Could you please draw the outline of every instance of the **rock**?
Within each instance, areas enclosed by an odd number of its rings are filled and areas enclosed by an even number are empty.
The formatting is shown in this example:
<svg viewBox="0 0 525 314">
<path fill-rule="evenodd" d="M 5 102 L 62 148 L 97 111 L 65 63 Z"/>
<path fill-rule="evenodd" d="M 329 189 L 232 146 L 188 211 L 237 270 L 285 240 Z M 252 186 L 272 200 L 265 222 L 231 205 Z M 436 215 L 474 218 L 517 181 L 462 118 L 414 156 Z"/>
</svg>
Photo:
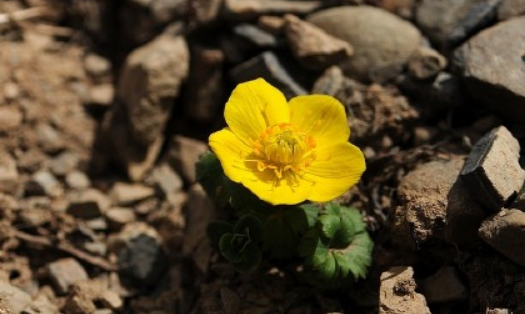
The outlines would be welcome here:
<svg viewBox="0 0 525 314">
<path fill-rule="evenodd" d="M 412 267 L 399 266 L 390 268 L 389 270 L 381 274 L 380 293 L 380 299 L 379 314 L 397 314 L 401 313 L 406 314 L 430 314 L 430 311 L 426 304 L 426 301 L 423 295 L 415 292 L 416 284 L 413 275 L 414 275 Z"/>
<path fill-rule="evenodd" d="M 134 212 L 130 208 L 120 207 L 116 207 L 108 210 L 104 214 L 111 228 L 118 230 L 127 224 L 132 222 L 136 220 L 136 216 Z"/>
<path fill-rule="evenodd" d="M 119 259 L 118 264 L 122 273 L 140 281 L 145 284 L 152 284 L 166 269 L 166 255 L 162 248 L 162 242 L 157 231 L 149 225 L 142 222 L 133 222 L 128 224 L 117 234 L 113 234 L 108 238 L 108 243 L 110 251 L 115 253 Z"/>
<path fill-rule="evenodd" d="M 193 139 L 178 135 L 173 137 L 169 151 L 168 162 L 187 182 L 192 183 L 196 181 L 195 165 L 201 155 L 207 151 L 208 149 L 207 145 L 203 142 Z"/>
<path fill-rule="evenodd" d="M 50 279 L 54 286 L 57 293 L 62 295 L 67 293 L 70 287 L 76 283 L 88 279 L 88 275 L 82 265 L 78 263 L 76 259 L 70 258 L 64 258 L 48 264 L 47 269 Z"/>
<path fill-rule="evenodd" d="M 120 296 L 115 292 L 111 290 L 105 290 L 100 294 L 99 299 L 103 306 L 110 308 L 108 309 L 116 310 L 120 310 L 123 306 L 123 302 Z"/>
<path fill-rule="evenodd" d="M 462 78 L 451 74 L 447 72 L 440 72 L 434 80 L 430 82 L 416 79 L 408 75 L 400 75 L 397 79 L 397 85 L 404 91 L 427 109 L 440 110 L 447 109 L 460 106 L 466 102 L 466 92 L 462 82 Z"/>
<path fill-rule="evenodd" d="M 215 118 L 220 111 L 225 101 L 226 93 L 223 83 L 224 52 L 216 48 L 209 48 L 201 46 L 196 46 L 191 48 L 191 71 L 189 75 L 184 95 L 183 102 L 184 111 L 187 117 L 204 122 L 209 122 Z"/>
<path fill-rule="evenodd" d="M 302 95 L 306 94 L 305 89 L 298 84 L 290 75 L 276 55 L 272 52 L 267 51 L 243 63 L 238 65 L 231 70 L 230 74 L 236 84 L 262 77 L 281 91 L 288 99 L 298 95 Z"/>
<path fill-rule="evenodd" d="M 109 208 L 110 204 L 110 200 L 102 192 L 98 190 L 93 188 L 71 192 L 69 196 L 69 205 L 67 209 L 68 213 L 76 217 L 84 219 L 90 219 L 99 217 Z"/>
<path fill-rule="evenodd" d="M 97 308 L 95 304 L 98 295 L 101 290 L 101 287 L 95 286 L 92 282 L 88 281 L 83 281 L 73 285 L 72 286 L 66 299 L 64 305 L 63 310 L 65 314 L 90 314 L 94 313 Z"/>
<path fill-rule="evenodd" d="M 419 46 L 422 40 L 420 33 L 414 26 L 392 14 L 380 9 L 366 6 L 360 6 L 354 7 L 348 6 L 323 10 L 312 14 L 307 20 L 330 34 L 347 42 L 354 47 L 354 56 L 341 66 L 348 76 L 367 81 L 371 80 L 381 82 L 395 77 L 402 69 Z"/>
<path fill-rule="evenodd" d="M 173 195 L 174 194 L 180 192 L 183 186 L 183 182 L 179 175 L 173 171 L 172 167 L 168 164 L 164 163 L 155 168 L 152 172 L 152 178 L 153 180 L 163 192 L 165 196 Z"/>
<path fill-rule="evenodd" d="M 402 204 L 396 211 L 395 224 L 394 230 L 398 233 L 398 242 L 404 246 L 408 243 L 418 244 L 433 239 L 448 240 L 462 246 L 472 246 L 478 243 L 477 231 L 486 214 L 481 206 L 476 201 L 463 180 L 457 178 L 464 163 L 462 158 L 454 155 L 450 160 L 446 161 L 441 160 L 424 163 L 403 177 L 398 188 L 398 194 Z"/>
<path fill-rule="evenodd" d="M 39 293 L 34 299 L 30 305 L 29 307 L 24 310 L 24 314 L 53 314 L 60 313 L 60 312 L 56 304 L 49 299 L 44 293 Z"/>
<path fill-rule="evenodd" d="M 215 219 L 215 212 L 213 204 L 200 185 L 195 184 L 189 189 L 188 201 L 184 210 L 184 215 L 186 220 L 185 224 L 186 226 L 184 235 L 184 239 L 182 247 L 182 253 L 193 260 L 197 267 L 203 274 L 207 273 L 209 263 L 212 251 L 208 238 L 206 236 L 206 230 L 209 223 Z"/>
<path fill-rule="evenodd" d="M 525 1 L 523 0 L 502 0 L 500 5 L 499 5 L 497 14 L 499 20 L 506 20 L 511 18 L 520 16 L 525 14 Z"/>
<path fill-rule="evenodd" d="M 293 54 L 296 57 L 303 67 L 316 71 L 323 70 L 329 66 L 338 64 L 348 60 L 353 54 L 353 49 L 350 44 L 342 40 L 329 35 L 324 31 L 311 23 L 303 21 L 292 15 L 286 15 L 285 18 L 284 30 Z"/>
<path fill-rule="evenodd" d="M 410 75 L 415 78 L 423 80 L 435 78 L 447 65 L 447 60 L 438 52 L 430 48 L 426 47 L 420 47 L 417 51 L 411 58 L 408 63 L 408 70 Z"/>
<path fill-rule="evenodd" d="M 264 30 L 257 26 L 251 24 L 243 23 L 238 25 L 233 28 L 233 33 L 237 36 L 254 45 L 258 48 L 274 49 L 281 45 L 281 41 L 275 35 Z"/>
<path fill-rule="evenodd" d="M 18 85 L 16 83 L 7 81 L 4 87 L 4 98 L 9 101 L 12 101 L 18 98 L 20 94 L 20 89 Z"/>
<path fill-rule="evenodd" d="M 502 209 L 500 212 L 492 216 L 483 222 L 479 230 L 479 236 L 492 247 L 508 258 L 521 266 L 525 266 L 525 252 L 519 248 L 523 247 L 524 244 L 523 239 L 525 239 L 525 213 L 517 209 Z"/>
<path fill-rule="evenodd" d="M 439 1 L 425 0 L 418 6 L 416 13 L 416 19 L 417 23 L 426 35 L 442 50 L 449 51 L 469 37 L 490 24 L 496 16 L 496 9 L 501 0 L 486 0 L 482 1 L 472 0 L 443 0 Z"/>
<path fill-rule="evenodd" d="M 333 96 L 337 95 L 339 91 L 343 90 L 343 86 L 345 79 L 345 77 L 340 67 L 336 66 L 332 66 L 327 68 L 324 72 L 315 82 L 311 92 L 313 94 L 325 94 Z"/>
<path fill-rule="evenodd" d="M 317 9 L 322 5 L 322 1 L 297 1 L 275 0 L 270 1 L 266 0 L 224 0 L 224 5 L 225 15 L 231 18 L 240 19 L 248 19 L 253 17 L 267 14 L 270 15 L 281 15 L 287 13 L 301 15 L 309 13 Z"/>
<path fill-rule="evenodd" d="M 19 175 L 16 163 L 14 159 L 8 154 L 0 151 L 0 192 L 15 195 L 19 188 L 20 188 Z"/>
<path fill-rule="evenodd" d="M 277 35 L 281 34 L 284 28 L 284 20 L 282 17 L 269 15 L 263 15 L 258 18 L 257 25 L 262 29 L 275 35 Z"/>
<path fill-rule="evenodd" d="M 498 210 L 520 191 L 525 181 L 525 172 L 521 167 L 519 163 L 519 157 L 520 147 L 518 142 L 508 130 L 503 125 L 493 130 L 487 134 L 475 144 L 461 172 L 462 177 L 468 185 L 469 188 L 483 206 L 492 212 Z"/>
<path fill-rule="evenodd" d="M 105 84 L 92 86 L 90 90 L 89 101 L 88 99 L 89 104 L 103 106 L 107 107 L 111 105 L 114 99 L 115 93 L 115 87 L 111 84 L 107 83 Z"/>
<path fill-rule="evenodd" d="M 118 205 L 130 205 L 154 196 L 156 191 L 152 188 L 141 184 L 131 184 L 120 182 L 118 182 L 113 185 L 109 194 L 113 204 Z"/>
<path fill-rule="evenodd" d="M 25 189 L 25 193 L 30 196 L 45 196 L 56 197 L 62 195 L 63 191 L 62 187 L 59 181 L 54 177 L 52 173 L 46 170 L 42 170 L 37 172 L 32 176 L 31 180 L 27 182 Z"/>
<path fill-rule="evenodd" d="M 497 24 L 480 32 L 457 50 L 455 57 L 457 65 L 462 71 L 466 85 L 472 97 L 488 108 L 505 118 L 514 121 L 524 123 L 525 119 L 523 112 L 525 105 L 525 85 L 521 84 L 525 79 L 524 63 L 523 59 L 525 48 L 525 34 L 522 30 L 525 26 L 525 17 L 517 17 Z"/>
<path fill-rule="evenodd" d="M 468 297 L 468 291 L 467 289 L 460 279 L 458 274 L 454 267 L 448 266 L 444 266 L 435 273 L 424 280 L 423 285 L 423 293 L 429 304 L 459 302 L 466 300 Z"/>
<path fill-rule="evenodd" d="M 193 15 L 191 18 L 191 22 L 196 25 L 205 25 L 215 21 L 220 13 L 223 2 L 223 0 L 192 0 L 193 10 Z"/>
<path fill-rule="evenodd" d="M 79 160 L 76 154 L 69 152 L 64 152 L 53 158 L 50 164 L 50 169 L 53 174 L 59 176 L 64 176 L 70 172 L 78 166 Z"/>
<path fill-rule="evenodd" d="M 67 174 L 65 180 L 68 186 L 73 189 L 78 190 L 87 188 L 91 186 L 91 183 L 89 179 L 85 173 L 77 170 L 73 170 Z"/>
<path fill-rule="evenodd" d="M 499 308 L 491 309 L 487 308 L 485 314 L 512 314 L 512 312 L 508 309 Z"/>
<path fill-rule="evenodd" d="M 16 314 L 22 313 L 31 303 L 31 296 L 22 290 L 16 287 L 11 285 L 7 282 L 3 281 L 0 281 L 0 300 L 2 301 L 0 304 L 0 310 L 2 305 L 7 310 L 12 312 L 5 312 L 7 314 L 11 313 Z M 4 314 L 4 312 L 0 313 Z"/>
<path fill-rule="evenodd" d="M 84 68 L 86 72 L 95 82 L 99 83 L 105 81 L 104 79 L 110 78 L 111 72 L 111 63 L 105 58 L 99 55 L 92 53 L 88 53 L 84 59 Z"/>
<path fill-rule="evenodd" d="M 23 117 L 21 112 L 19 108 L 15 107 L 0 107 L 0 133 L 7 132 L 14 129 L 18 127 L 22 124 Z"/>
<path fill-rule="evenodd" d="M 46 123 L 39 123 L 35 129 L 35 133 L 37 136 L 37 140 L 39 145 L 44 152 L 51 154 L 55 154 L 59 152 L 64 149 L 65 144 L 62 138 L 55 128 L 50 125 Z"/>
<path fill-rule="evenodd" d="M 117 92 L 117 96 L 122 102 L 123 108 L 117 108 L 112 121 L 115 125 L 111 125 L 110 132 L 115 150 L 119 157 L 118 161 L 124 165 L 130 178 L 135 181 L 141 179 L 153 164 L 163 142 L 166 124 L 170 116 L 175 100 L 179 94 L 180 86 L 187 76 L 189 67 L 189 53 L 185 40 L 181 37 L 174 37 L 166 35 L 162 35 L 151 42 L 133 51 L 127 58 L 121 74 Z M 118 114 L 119 109 L 128 123 L 119 123 L 115 120 L 124 118 Z"/>
</svg>

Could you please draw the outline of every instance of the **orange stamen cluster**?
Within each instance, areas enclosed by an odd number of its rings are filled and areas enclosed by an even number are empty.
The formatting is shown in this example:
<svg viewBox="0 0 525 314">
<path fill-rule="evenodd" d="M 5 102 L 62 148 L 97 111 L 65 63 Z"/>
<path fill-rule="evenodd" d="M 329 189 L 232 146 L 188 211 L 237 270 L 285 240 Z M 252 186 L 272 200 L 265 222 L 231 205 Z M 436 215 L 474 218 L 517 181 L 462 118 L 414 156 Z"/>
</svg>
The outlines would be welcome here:
<svg viewBox="0 0 525 314">
<path fill-rule="evenodd" d="M 260 171 L 272 170 L 278 180 L 288 175 L 301 175 L 306 167 L 308 167 L 315 161 L 316 157 L 314 149 L 316 145 L 315 139 L 310 135 L 298 129 L 296 125 L 289 123 L 280 123 L 267 128 L 260 134 L 259 139 L 254 142 L 253 147 L 254 152 L 257 157 L 257 169 Z"/>
</svg>

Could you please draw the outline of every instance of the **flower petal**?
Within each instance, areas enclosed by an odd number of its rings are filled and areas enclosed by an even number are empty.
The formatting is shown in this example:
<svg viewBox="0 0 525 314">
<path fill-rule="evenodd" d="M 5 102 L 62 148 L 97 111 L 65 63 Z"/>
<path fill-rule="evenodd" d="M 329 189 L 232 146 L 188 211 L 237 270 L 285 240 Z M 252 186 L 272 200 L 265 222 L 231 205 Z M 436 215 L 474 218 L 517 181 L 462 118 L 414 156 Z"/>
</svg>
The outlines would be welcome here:
<svg viewBox="0 0 525 314">
<path fill-rule="evenodd" d="M 317 159 L 312 163 L 310 167 L 306 168 L 305 179 L 315 182 L 315 186 L 308 197 L 309 200 L 319 202 L 326 202 L 344 194 L 347 190 L 358 182 L 362 174 L 366 168 L 364 156 L 360 149 L 348 142 L 337 144 L 333 146 L 317 150 Z"/>
<path fill-rule="evenodd" d="M 247 167 L 252 169 L 251 176 L 246 176 L 242 183 L 242 184 L 256 195 L 262 200 L 272 204 L 273 205 L 291 205 L 300 203 L 306 200 L 313 186 L 310 182 L 302 182 L 298 185 L 283 179 L 276 184 L 274 180 L 275 176 L 272 170 L 258 171 L 255 166 L 249 165 Z"/>
<path fill-rule="evenodd" d="M 261 132 L 271 125 L 283 122 L 289 122 L 289 110 L 286 99 L 282 93 L 263 79 L 259 78 L 254 80 L 239 84 L 233 91 L 225 107 L 225 118 L 228 125 L 233 132 L 247 145 L 251 145 L 254 140 L 258 139 Z"/>
<path fill-rule="evenodd" d="M 243 143 L 228 127 L 210 135 L 209 142 L 211 148 L 218 158 L 226 175 L 233 181 L 238 183 L 244 180 L 247 174 L 251 171 L 246 168 L 244 160 L 252 151 L 250 147 Z"/>
<path fill-rule="evenodd" d="M 335 98 L 327 95 L 306 95 L 293 98 L 289 101 L 290 108 L 291 122 L 299 126 L 301 130 L 313 135 L 318 146 L 332 145 L 338 142 L 344 142 L 348 141 L 350 134 L 350 130 L 343 105 Z"/>
</svg>

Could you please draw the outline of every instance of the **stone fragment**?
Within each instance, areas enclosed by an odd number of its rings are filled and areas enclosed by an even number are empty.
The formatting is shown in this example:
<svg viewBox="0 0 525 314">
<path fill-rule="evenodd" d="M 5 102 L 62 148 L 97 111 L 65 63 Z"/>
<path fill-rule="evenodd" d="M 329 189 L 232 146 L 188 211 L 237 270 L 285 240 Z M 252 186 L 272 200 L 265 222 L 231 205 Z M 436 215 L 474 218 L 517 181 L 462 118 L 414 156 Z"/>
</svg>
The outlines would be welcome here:
<svg viewBox="0 0 525 314">
<path fill-rule="evenodd" d="M 114 99 L 115 93 L 115 89 L 112 84 L 106 83 L 107 84 L 97 85 L 91 87 L 90 92 L 88 103 L 94 105 L 105 106 L 107 107 L 111 105 Z"/>
<path fill-rule="evenodd" d="M 87 188 L 92 185 L 90 180 L 85 173 L 77 170 L 73 170 L 66 175 L 65 180 L 67 184 L 70 188 L 78 190 Z"/>
<path fill-rule="evenodd" d="M 416 13 L 416 22 L 427 36 L 441 49 L 449 51 L 475 33 L 490 24 L 496 16 L 496 11 L 500 0 L 488 0 L 484 1 L 470 0 L 442 0 L 438 1 L 428 0 L 424 0 L 418 7 Z"/>
<path fill-rule="evenodd" d="M 18 169 L 15 160 L 8 154 L 0 151 L 0 193 L 15 194 L 20 186 Z"/>
<path fill-rule="evenodd" d="M 365 6 L 346 6 L 322 10 L 311 15 L 307 20 L 330 34 L 351 44 L 354 49 L 354 55 L 341 66 L 347 75 L 360 80 L 381 82 L 392 78 L 399 74 L 404 66 L 420 45 L 422 39 L 418 30 L 411 24 L 386 11 L 376 8 Z"/>
<path fill-rule="evenodd" d="M 31 301 L 31 296 L 24 291 L 4 281 L 0 281 L 0 302 L 1 300 L 0 306 L 4 306 L 6 310 L 12 311 L 10 312 L 6 312 L 6 314 L 17 314 L 21 313 L 30 305 Z"/>
<path fill-rule="evenodd" d="M 333 96 L 337 95 L 340 90 L 343 89 L 343 85 L 345 80 L 345 77 L 340 67 L 336 66 L 331 66 L 325 70 L 321 76 L 316 80 L 312 89 L 312 94 L 325 94 Z"/>
<path fill-rule="evenodd" d="M 189 67 L 189 52 L 185 40 L 181 37 L 162 35 L 151 42 L 134 50 L 127 58 L 120 77 L 117 93 L 120 105 L 115 106 L 108 133 L 111 137 L 117 159 L 125 168 L 130 178 L 135 181 L 141 179 L 153 164 L 160 150 L 164 137 L 164 131 L 172 110 L 175 100 L 179 94 L 181 84 L 187 78 Z"/>
<path fill-rule="evenodd" d="M 455 60 L 457 65 L 462 71 L 466 85 L 473 98 L 496 113 L 509 120 L 524 123 L 525 117 L 523 113 L 525 106 L 525 85 L 520 83 L 525 80 L 524 64 L 525 38 L 525 17 L 518 17 L 497 24 L 480 32 L 456 50 Z"/>
<path fill-rule="evenodd" d="M 523 0 L 502 0 L 500 5 L 499 5 L 497 14 L 499 20 L 505 20 L 523 15 L 525 15 L 525 1 Z"/>
<path fill-rule="evenodd" d="M 273 52 L 267 51 L 233 68 L 229 73 L 237 84 L 261 77 L 279 89 L 288 99 L 298 95 L 306 94 L 305 89 L 298 84 L 292 77 L 275 54 Z"/>
<path fill-rule="evenodd" d="M 76 283 L 88 279 L 88 275 L 83 267 L 76 259 L 70 258 L 64 258 L 48 264 L 47 267 L 48 274 L 55 288 L 57 293 L 62 295 L 67 293 L 70 287 Z"/>
<path fill-rule="evenodd" d="M 309 13 L 320 7 L 322 5 L 322 1 L 297 1 L 275 0 L 267 1 L 269 0 L 224 0 L 224 7 L 226 15 L 232 18 L 241 19 L 246 19 L 266 14 L 271 15 L 281 15 L 287 13 L 301 15 Z"/>
<path fill-rule="evenodd" d="M 63 192 L 62 186 L 52 173 L 46 170 L 40 170 L 33 175 L 30 181 L 27 182 L 25 189 L 26 194 L 30 196 L 46 196 L 55 197 L 60 196 Z"/>
<path fill-rule="evenodd" d="M 168 159 L 168 163 L 188 182 L 193 184 L 196 180 L 195 165 L 201 155 L 207 151 L 208 149 L 207 145 L 203 142 L 183 136 L 177 135 L 172 138 Z"/>
<path fill-rule="evenodd" d="M 34 299 L 31 303 L 29 307 L 24 310 L 23 314 L 53 314 L 60 313 L 59 309 L 56 304 L 47 297 L 44 293 L 40 292 Z"/>
<path fill-rule="evenodd" d="M 120 296 L 115 292 L 111 290 L 104 290 L 100 295 L 98 299 L 99 299 L 103 306 L 107 307 L 112 310 L 120 310 L 123 306 L 123 302 Z"/>
<path fill-rule="evenodd" d="M 76 154 L 66 151 L 53 158 L 50 164 L 50 169 L 53 174 L 57 176 L 64 176 L 70 172 L 78 166 L 79 160 Z"/>
<path fill-rule="evenodd" d="M 438 52 L 433 49 L 426 47 L 420 47 L 417 51 L 411 58 L 408 63 L 408 70 L 410 75 L 415 78 L 423 80 L 435 78 L 447 65 L 447 59 Z"/>
<path fill-rule="evenodd" d="M 328 34 L 324 31 L 311 23 L 304 21 L 292 15 L 286 15 L 285 18 L 284 30 L 293 54 L 296 57 L 303 67 L 316 71 L 323 70 L 329 66 L 338 64 L 345 61 L 353 55 L 353 49 L 351 45 L 345 41 L 334 37 Z"/>
<path fill-rule="evenodd" d="M 111 199 L 114 205 L 130 205 L 146 199 L 151 197 L 155 195 L 155 191 L 153 188 L 140 184 L 131 184 L 122 182 L 118 182 L 114 184 L 109 193 Z"/>
<path fill-rule="evenodd" d="M 39 123 L 35 129 L 35 133 L 37 136 L 37 142 L 44 152 L 51 154 L 55 154 L 63 150 L 65 144 L 62 138 L 55 128 L 50 125 L 46 123 Z"/>
<path fill-rule="evenodd" d="M 493 130 L 478 141 L 474 146 L 461 172 L 461 176 L 481 204 L 490 211 L 494 211 L 498 210 L 520 191 L 525 181 L 525 172 L 521 167 L 519 163 L 519 158 L 520 146 L 518 142 L 508 130 L 503 125 Z"/>
<path fill-rule="evenodd" d="M 166 271 L 168 264 L 168 260 L 166 254 L 163 249 L 157 234 L 153 229 L 147 228 L 144 233 L 140 229 L 134 230 L 128 230 L 134 228 L 135 224 L 129 224 L 122 231 L 120 237 L 121 242 L 117 251 L 119 269 L 122 273 L 127 275 L 145 285 L 154 285 Z"/>
<path fill-rule="evenodd" d="M 183 99 L 183 105 L 186 116 L 197 121 L 209 122 L 215 118 L 220 111 L 225 101 L 226 95 L 225 88 L 223 84 L 223 71 L 225 56 L 222 50 L 215 48 L 210 48 L 202 46 L 194 46 L 191 50 L 191 71 L 189 75 Z"/>
<path fill-rule="evenodd" d="M 191 258 L 202 273 L 206 275 L 212 251 L 209 241 L 206 236 L 206 229 L 208 224 L 215 219 L 215 213 L 213 204 L 200 185 L 195 184 L 190 188 L 187 202 L 183 212 L 186 220 L 185 225 L 186 225 L 182 250 L 183 254 Z"/>
<path fill-rule="evenodd" d="M 270 49 L 278 47 L 281 43 L 278 37 L 266 31 L 255 25 L 246 23 L 243 23 L 238 25 L 233 28 L 233 33 L 237 36 L 249 42 L 259 48 L 265 48 Z"/>
<path fill-rule="evenodd" d="M 84 59 L 84 68 L 87 74 L 93 79 L 97 82 L 102 82 L 103 80 L 111 75 L 111 63 L 105 58 L 99 55 L 92 53 L 88 53 Z"/>
<path fill-rule="evenodd" d="M 104 214 L 111 228 L 118 230 L 127 224 L 132 222 L 136 220 L 136 216 L 134 212 L 130 208 L 120 207 L 116 207 L 108 210 Z"/>
<path fill-rule="evenodd" d="M 75 284 L 71 286 L 64 305 L 63 310 L 65 314 L 90 314 L 94 313 L 97 308 L 95 304 L 98 295 L 102 289 L 99 285 L 95 285 L 92 281 L 83 281 Z"/>
<path fill-rule="evenodd" d="M 99 217 L 108 209 L 110 204 L 110 200 L 102 192 L 98 190 L 93 188 L 71 192 L 69 195 L 69 205 L 67 209 L 68 213 L 76 217 L 84 219 L 90 219 Z"/>
<path fill-rule="evenodd" d="M 468 298 L 468 291 L 466 287 L 460 279 L 456 269 L 451 266 L 444 266 L 432 275 L 424 279 L 422 290 L 425 297 L 429 304 L 442 303 L 461 302 Z"/>
<path fill-rule="evenodd" d="M 501 308 L 497 308 L 491 309 L 487 308 L 485 314 L 512 314 L 512 312 L 508 309 Z"/>
<path fill-rule="evenodd" d="M 163 192 L 165 196 L 173 195 L 181 190 L 183 186 L 183 182 L 181 177 L 176 173 L 175 173 L 170 165 L 165 162 L 157 167 L 152 171 L 152 178 L 153 180 Z"/>
<path fill-rule="evenodd" d="M 282 17 L 269 15 L 263 15 L 258 18 L 257 25 L 262 29 L 275 35 L 277 35 L 281 34 L 284 28 L 284 20 Z"/>
<path fill-rule="evenodd" d="M 484 221 L 479 230 L 479 236 L 487 243 L 502 254 L 519 265 L 525 266 L 525 251 L 520 249 L 525 245 L 524 241 L 525 237 L 525 213 L 517 209 L 502 209 L 501 211 Z"/>
<path fill-rule="evenodd" d="M 23 118 L 21 111 L 18 107 L 0 107 L 0 132 L 7 132 L 16 128 L 21 125 Z"/>
<path fill-rule="evenodd" d="M 401 313 L 406 314 L 429 314 L 431 313 L 426 304 L 425 296 L 415 292 L 416 284 L 413 277 L 414 273 L 412 267 L 399 266 L 390 268 L 389 270 L 381 274 L 379 309 L 379 314 L 397 314 Z"/>
<path fill-rule="evenodd" d="M 20 93 L 20 89 L 18 85 L 16 83 L 8 81 L 4 86 L 4 96 L 6 100 L 10 101 L 14 100 L 19 97 Z"/>
</svg>

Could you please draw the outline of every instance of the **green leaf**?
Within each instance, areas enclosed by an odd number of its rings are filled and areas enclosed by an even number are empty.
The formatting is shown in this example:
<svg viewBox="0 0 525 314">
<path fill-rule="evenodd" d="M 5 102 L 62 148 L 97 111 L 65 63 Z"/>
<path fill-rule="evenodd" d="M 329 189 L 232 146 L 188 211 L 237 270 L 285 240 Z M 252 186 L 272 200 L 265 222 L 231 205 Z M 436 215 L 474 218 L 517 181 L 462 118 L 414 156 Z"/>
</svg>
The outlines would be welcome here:
<svg viewBox="0 0 525 314">
<path fill-rule="evenodd" d="M 222 236 L 219 242 L 219 246 L 221 254 L 230 262 L 240 262 L 243 258 L 243 253 L 245 249 L 249 244 L 249 240 L 246 235 L 233 234 L 227 233 Z"/>
<path fill-rule="evenodd" d="M 327 238 L 333 238 L 333 237 L 339 229 L 341 221 L 339 215 L 331 214 L 327 213 L 323 213 L 319 218 L 318 222 L 320 225 L 321 230 L 323 235 Z"/>
<path fill-rule="evenodd" d="M 299 238 L 295 235 L 290 226 L 285 223 L 281 217 L 275 217 L 266 221 L 263 227 L 263 250 L 267 252 L 270 258 L 283 259 L 291 258 L 296 251 Z"/>
<path fill-rule="evenodd" d="M 316 205 L 310 204 L 302 204 L 304 205 L 289 207 L 291 208 L 285 209 L 283 216 L 286 221 L 294 233 L 297 235 L 305 233 L 306 231 L 314 226 L 317 220 L 320 210 Z"/>
<path fill-rule="evenodd" d="M 223 235 L 227 233 L 233 233 L 233 226 L 229 223 L 222 221 L 216 221 L 209 223 L 206 230 L 207 235 L 209 239 L 212 244 L 213 245 L 218 247 L 219 245 L 220 240 Z"/>
<path fill-rule="evenodd" d="M 199 161 L 196 164 L 196 179 L 201 184 L 208 195 L 214 202 L 218 208 L 224 208 L 229 201 L 233 183 L 225 175 L 222 166 L 216 156 L 210 152 L 206 152 L 201 156 Z"/>
<path fill-rule="evenodd" d="M 244 234 L 248 236 L 252 241 L 256 242 L 260 242 L 262 238 L 262 233 L 263 233 L 261 221 L 256 217 L 252 215 L 243 215 L 235 225 L 234 230 L 235 234 Z"/>
<path fill-rule="evenodd" d="M 240 261 L 232 263 L 235 269 L 240 272 L 249 272 L 253 271 L 257 268 L 260 263 L 262 259 L 262 254 L 258 246 L 251 242 L 246 248 L 243 254 L 243 258 Z"/>
</svg>

